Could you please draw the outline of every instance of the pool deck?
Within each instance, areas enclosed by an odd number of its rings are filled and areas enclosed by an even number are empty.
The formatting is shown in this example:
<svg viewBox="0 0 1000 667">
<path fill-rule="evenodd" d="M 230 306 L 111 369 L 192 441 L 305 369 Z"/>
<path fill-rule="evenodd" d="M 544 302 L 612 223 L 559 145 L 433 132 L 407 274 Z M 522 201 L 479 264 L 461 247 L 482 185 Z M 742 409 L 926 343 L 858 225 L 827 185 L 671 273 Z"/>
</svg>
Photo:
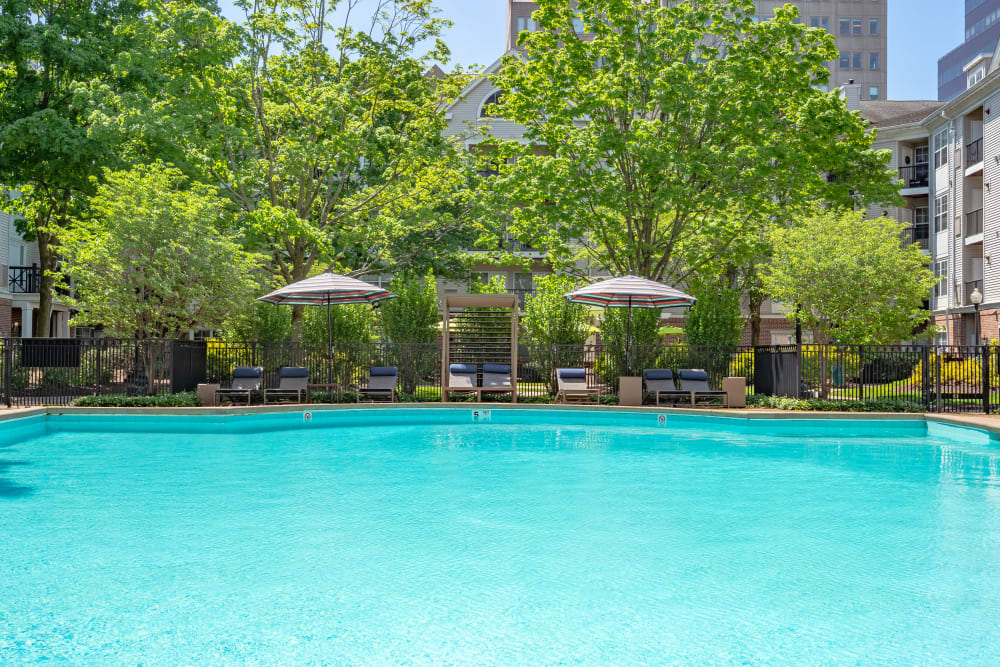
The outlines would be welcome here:
<svg viewBox="0 0 1000 667">
<path fill-rule="evenodd" d="M 978 428 L 1000 436 L 1000 415 L 978 415 L 919 413 L 883 413 L 788 411 L 757 409 L 666 408 L 654 406 L 631 407 L 541 404 L 481 403 L 451 403 L 343 404 L 289 404 L 262 406 L 171 408 L 107 408 L 56 406 L 21 408 L 0 408 L 0 422 L 29 416 L 71 414 L 119 414 L 244 416 L 258 414 L 337 410 L 460 409 L 538 409 L 576 411 L 605 411 L 611 413 L 657 412 L 722 417 L 733 419 L 799 419 L 896 420 L 905 421 L 922 420 Z"/>
</svg>

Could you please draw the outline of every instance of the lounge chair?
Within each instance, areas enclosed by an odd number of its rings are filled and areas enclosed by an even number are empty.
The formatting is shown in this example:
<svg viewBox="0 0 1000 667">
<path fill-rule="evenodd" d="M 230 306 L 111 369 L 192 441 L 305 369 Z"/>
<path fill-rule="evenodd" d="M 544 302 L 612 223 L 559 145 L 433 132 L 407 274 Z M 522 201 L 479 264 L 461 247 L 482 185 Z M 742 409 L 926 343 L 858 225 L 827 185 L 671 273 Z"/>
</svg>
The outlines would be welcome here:
<svg viewBox="0 0 1000 667">
<path fill-rule="evenodd" d="M 690 396 L 691 406 L 695 407 L 697 399 L 702 398 L 714 399 L 719 398 L 723 398 L 723 405 L 728 407 L 728 393 L 724 391 L 711 389 L 709 385 L 707 372 L 699 369 L 684 369 L 679 371 L 680 392 Z"/>
<path fill-rule="evenodd" d="M 264 392 L 264 400 L 265 404 L 272 398 L 278 399 L 291 398 L 297 403 L 305 403 L 309 396 L 308 383 L 310 372 L 308 368 L 302 367 L 281 367 L 279 371 L 279 383 L 277 388 L 267 388 Z"/>
<path fill-rule="evenodd" d="M 478 367 L 474 364 L 451 363 L 448 368 L 447 384 L 443 388 L 446 400 L 451 393 L 475 393 L 480 400 L 482 388 L 477 385 Z"/>
<path fill-rule="evenodd" d="M 644 377 L 647 393 L 656 395 L 655 396 L 657 406 L 661 404 L 661 398 L 666 397 L 689 397 L 689 393 L 679 391 L 676 387 L 672 370 L 666 369 L 646 369 L 644 372 Z"/>
<path fill-rule="evenodd" d="M 232 374 L 232 381 L 230 387 L 226 389 L 220 389 L 216 391 L 216 399 L 224 398 L 228 398 L 232 401 L 237 398 L 246 399 L 248 406 L 252 401 L 252 393 L 260 391 L 263 375 L 263 367 L 236 367 Z"/>
<path fill-rule="evenodd" d="M 383 367 L 374 367 L 370 369 L 367 386 L 358 388 L 357 399 L 359 403 L 364 399 L 374 402 L 378 400 L 387 400 L 394 403 L 396 399 L 398 380 L 398 369 L 394 366 L 387 366 Z"/>
<path fill-rule="evenodd" d="M 598 388 L 588 387 L 586 379 L 586 370 L 582 368 L 559 368 L 556 372 L 558 390 L 555 399 L 558 404 L 561 398 L 563 403 L 574 402 L 589 402 L 591 397 L 600 397 L 600 392 Z"/>
<path fill-rule="evenodd" d="M 512 397 L 512 401 L 516 403 L 516 393 L 512 383 L 511 370 L 511 365 L 502 364 L 487 363 L 483 365 L 483 376 L 482 387 L 480 390 L 480 395 L 492 393 L 510 393 Z"/>
</svg>

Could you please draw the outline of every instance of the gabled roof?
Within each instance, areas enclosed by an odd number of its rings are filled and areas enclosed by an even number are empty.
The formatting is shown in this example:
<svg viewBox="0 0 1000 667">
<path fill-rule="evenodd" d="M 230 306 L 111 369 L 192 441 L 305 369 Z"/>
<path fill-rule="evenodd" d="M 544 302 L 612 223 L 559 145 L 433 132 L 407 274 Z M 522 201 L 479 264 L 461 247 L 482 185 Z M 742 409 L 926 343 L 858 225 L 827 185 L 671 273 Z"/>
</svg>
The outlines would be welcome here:
<svg viewBox="0 0 1000 667">
<path fill-rule="evenodd" d="M 942 101 L 919 100 L 897 101 L 892 100 L 876 101 L 862 101 L 860 103 L 860 113 L 863 118 L 876 127 L 881 127 L 903 125 L 920 122 L 943 107 L 947 103 Z"/>
<path fill-rule="evenodd" d="M 477 87 L 487 80 L 488 75 L 497 72 L 502 64 L 504 56 L 511 54 L 519 54 L 515 49 L 506 53 L 495 61 L 484 70 L 482 74 L 471 81 L 460 94 L 457 99 L 452 102 L 445 107 L 445 112 L 450 111 L 453 106 L 458 103 L 467 98 L 470 93 Z"/>
</svg>

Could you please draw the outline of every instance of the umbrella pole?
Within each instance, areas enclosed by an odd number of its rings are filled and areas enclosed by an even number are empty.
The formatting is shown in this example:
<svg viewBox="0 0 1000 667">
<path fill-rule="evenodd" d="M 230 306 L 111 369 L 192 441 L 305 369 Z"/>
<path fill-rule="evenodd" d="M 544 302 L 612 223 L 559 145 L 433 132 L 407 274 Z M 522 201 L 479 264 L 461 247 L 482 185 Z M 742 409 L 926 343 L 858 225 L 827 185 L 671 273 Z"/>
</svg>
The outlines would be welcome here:
<svg viewBox="0 0 1000 667">
<path fill-rule="evenodd" d="M 631 373 L 631 332 L 632 320 L 631 316 L 632 298 L 630 295 L 628 301 L 627 333 L 626 342 L 626 369 L 625 374 Z"/>
<path fill-rule="evenodd" d="M 327 295 L 328 343 L 328 382 L 330 385 L 328 388 L 331 393 L 331 400 L 333 391 L 332 382 L 332 364 L 333 351 L 332 338 L 331 302 L 329 294 Z"/>
</svg>

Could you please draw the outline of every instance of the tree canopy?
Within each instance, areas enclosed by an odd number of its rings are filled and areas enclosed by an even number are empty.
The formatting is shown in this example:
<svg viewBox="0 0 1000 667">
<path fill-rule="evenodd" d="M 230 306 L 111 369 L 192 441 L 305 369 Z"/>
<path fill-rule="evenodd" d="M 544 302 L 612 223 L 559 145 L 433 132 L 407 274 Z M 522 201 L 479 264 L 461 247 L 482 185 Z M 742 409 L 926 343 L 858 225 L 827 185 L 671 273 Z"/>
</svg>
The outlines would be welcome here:
<svg viewBox="0 0 1000 667">
<path fill-rule="evenodd" d="M 800 306 L 798 316 L 803 325 L 812 328 L 815 342 L 823 344 L 835 341 L 863 344 L 885 344 L 913 338 L 916 330 L 930 318 L 924 303 L 937 280 L 927 267 L 929 259 L 917 245 L 903 242 L 902 233 L 905 226 L 886 217 L 864 220 L 864 213 L 829 210 L 816 210 L 791 227 L 775 229 L 772 233 L 773 257 L 764 274 L 764 285 L 777 301 Z"/>
<path fill-rule="evenodd" d="M 714 258 L 728 254 L 742 240 L 818 199 L 840 205 L 895 198 L 895 182 L 887 170 L 889 154 L 870 149 L 873 136 L 858 114 L 848 111 L 838 91 L 822 92 L 829 76 L 824 64 L 838 56 L 833 36 L 798 23 L 794 7 L 779 8 L 771 20 L 756 23 L 751 0 L 693 0 L 668 4 L 623 2 L 616 0 L 541 0 L 534 17 L 540 29 L 518 37 L 525 54 L 509 55 L 493 80 L 505 93 L 494 113 L 526 126 L 527 144 L 498 141 L 500 174 L 491 190 L 494 209 L 510 215 L 510 233 L 545 250 L 557 266 L 571 271 L 580 255 L 613 273 L 678 283 Z M 574 25 L 581 20 L 587 36 L 580 35 Z"/>
</svg>

